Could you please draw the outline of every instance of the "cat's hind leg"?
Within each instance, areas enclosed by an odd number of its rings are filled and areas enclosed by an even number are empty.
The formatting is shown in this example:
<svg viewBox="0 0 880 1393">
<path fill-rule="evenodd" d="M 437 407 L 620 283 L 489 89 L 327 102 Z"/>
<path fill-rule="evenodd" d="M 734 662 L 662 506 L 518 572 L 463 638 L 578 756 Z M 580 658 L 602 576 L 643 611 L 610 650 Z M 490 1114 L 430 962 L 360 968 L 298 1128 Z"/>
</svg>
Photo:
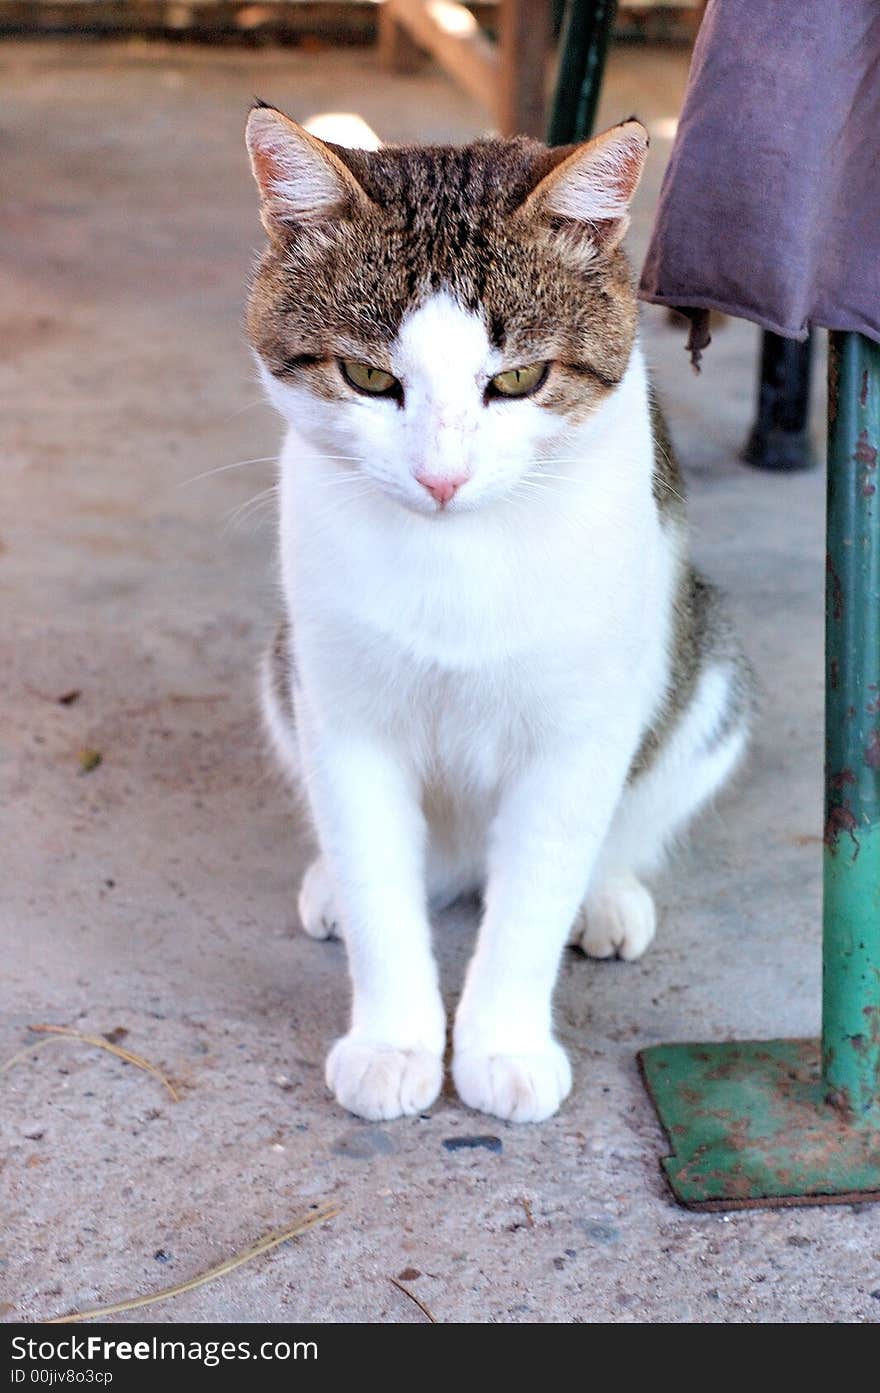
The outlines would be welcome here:
<svg viewBox="0 0 880 1393">
<path fill-rule="evenodd" d="M 569 941 L 589 956 L 600 959 L 619 957 L 627 961 L 633 961 L 641 957 L 653 939 L 656 929 L 656 909 L 652 893 L 638 877 L 629 871 L 601 872 L 595 888 L 588 892 L 573 926 Z"/>
<path fill-rule="evenodd" d="M 623 793 L 593 875 L 589 889 L 572 928 L 570 942 L 592 957 L 634 960 L 642 955 L 655 936 L 656 914 L 653 896 L 644 882 L 660 868 L 671 845 L 726 782 L 744 755 L 752 707 L 750 675 L 741 660 L 709 663 L 699 675 L 692 698 L 672 730 L 643 769 L 634 774 Z"/>
<path fill-rule="evenodd" d="M 340 919 L 336 906 L 335 890 L 329 867 L 324 857 L 320 854 L 308 867 L 303 877 L 297 903 L 300 921 L 304 930 L 310 937 L 320 940 L 342 938 Z"/>
<path fill-rule="evenodd" d="M 341 919 L 336 906 L 336 896 L 331 871 L 324 857 L 320 855 L 309 864 L 302 881 L 298 901 L 298 914 L 303 928 L 310 937 L 320 940 L 343 938 Z M 431 912 L 439 913 L 461 898 L 476 893 L 481 887 L 480 872 L 470 865 L 450 865 L 440 858 L 430 857 L 427 870 L 427 898 Z"/>
</svg>

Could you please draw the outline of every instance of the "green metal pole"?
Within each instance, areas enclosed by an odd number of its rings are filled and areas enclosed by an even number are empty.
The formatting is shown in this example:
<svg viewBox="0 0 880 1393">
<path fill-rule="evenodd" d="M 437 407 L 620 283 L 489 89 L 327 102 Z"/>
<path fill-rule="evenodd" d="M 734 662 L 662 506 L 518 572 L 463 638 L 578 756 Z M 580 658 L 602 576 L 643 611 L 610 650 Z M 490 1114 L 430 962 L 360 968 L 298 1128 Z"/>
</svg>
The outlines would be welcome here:
<svg viewBox="0 0 880 1393">
<path fill-rule="evenodd" d="M 617 0 L 568 0 L 562 25 L 559 65 L 547 137 L 548 145 L 563 145 L 588 138 L 592 131 L 602 83 L 606 58 L 617 7 Z"/>
<path fill-rule="evenodd" d="M 880 347 L 855 334 L 833 334 L 829 375 L 826 780 L 823 1039 L 738 1041 L 654 1045 L 638 1053 L 645 1081 L 671 1145 L 662 1165 L 676 1198 L 691 1208 L 723 1209 L 766 1204 L 880 1200 L 880 661 Z M 564 145 L 591 135 L 617 0 L 567 0 L 557 81 L 547 143 Z"/>
<path fill-rule="evenodd" d="M 880 1201 L 880 766 L 880 346 L 852 332 L 831 335 L 829 370 L 826 631 L 826 783 L 824 858 L 823 1039 L 657 1045 L 639 1052 L 641 1068 L 672 1150 L 661 1162 L 676 1197 L 688 1207 L 714 1209 L 766 1204 Z"/>
<path fill-rule="evenodd" d="M 880 346 L 855 333 L 832 333 L 830 342 L 826 594 L 826 731 L 822 1062 L 829 1099 L 855 1118 L 869 1111 L 880 1095 L 880 491 Z"/>
</svg>

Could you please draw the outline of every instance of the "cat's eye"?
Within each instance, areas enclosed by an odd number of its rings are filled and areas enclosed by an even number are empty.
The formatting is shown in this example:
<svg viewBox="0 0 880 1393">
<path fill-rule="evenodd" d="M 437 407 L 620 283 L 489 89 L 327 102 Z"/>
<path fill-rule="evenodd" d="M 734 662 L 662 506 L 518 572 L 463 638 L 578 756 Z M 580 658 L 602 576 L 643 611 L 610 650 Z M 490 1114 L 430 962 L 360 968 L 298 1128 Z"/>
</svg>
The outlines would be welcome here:
<svg viewBox="0 0 880 1393">
<path fill-rule="evenodd" d="M 487 392 L 489 396 L 499 396 L 509 398 L 525 397 L 532 394 L 543 384 L 549 369 L 549 362 L 538 362 L 524 367 L 507 370 L 495 375 L 489 382 Z"/>
<path fill-rule="evenodd" d="M 340 359 L 342 373 L 348 383 L 359 391 L 370 395 L 400 397 L 402 390 L 399 381 L 387 371 L 356 360 Z"/>
</svg>

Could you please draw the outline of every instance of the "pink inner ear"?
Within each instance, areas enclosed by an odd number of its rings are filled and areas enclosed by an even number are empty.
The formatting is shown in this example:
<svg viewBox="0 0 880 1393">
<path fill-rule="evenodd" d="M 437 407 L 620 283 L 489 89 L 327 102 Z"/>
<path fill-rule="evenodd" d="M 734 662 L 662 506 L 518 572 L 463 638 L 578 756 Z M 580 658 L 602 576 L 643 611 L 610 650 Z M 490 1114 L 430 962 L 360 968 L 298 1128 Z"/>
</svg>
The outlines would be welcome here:
<svg viewBox="0 0 880 1393">
<path fill-rule="evenodd" d="M 250 118 L 248 141 L 254 175 L 259 185 L 264 205 L 263 214 L 279 222 L 306 222 L 341 216 L 351 202 L 368 201 L 356 180 L 327 144 L 278 114 L 269 119 L 258 110 Z"/>
<path fill-rule="evenodd" d="M 619 164 L 615 174 L 614 186 L 615 190 L 622 200 L 628 203 L 632 197 L 639 181 L 643 162 L 643 152 L 640 146 L 635 141 L 629 140 L 620 145 Z"/>
<path fill-rule="evenodd" d="M 274 153 L 262 146 L 251 147 L 251 155 L 256 179 L 265 196 L 270 194 L 275 183 L 283 178 L 283 171 Z"/>
<path fill-rule="evenodd" d="M 628 223 L 628 206 L 639 182 L 647 143 L 647 134 L 636 122 L 632 129 L 614 128 L 583 145 L 568 150 L 563 160 L 552 169 L 534 189 L 526 205 L 539 212 L 549 213 L 590 228 L 595 239 L 605 241 L 622 236 Z"/>
<path fill-rule="evenodd" d="M 272 200 L 277 196 L 278 188 L 291 176 L 284 160 L 284 145 L 285 135 L 281 128 L 281 118 L 274 112 L 267 116 L 263 111 L 257 110 L 251 114 L 248 129 L 248 146 L 254 175 L 264 199 Z"/>
</svg>

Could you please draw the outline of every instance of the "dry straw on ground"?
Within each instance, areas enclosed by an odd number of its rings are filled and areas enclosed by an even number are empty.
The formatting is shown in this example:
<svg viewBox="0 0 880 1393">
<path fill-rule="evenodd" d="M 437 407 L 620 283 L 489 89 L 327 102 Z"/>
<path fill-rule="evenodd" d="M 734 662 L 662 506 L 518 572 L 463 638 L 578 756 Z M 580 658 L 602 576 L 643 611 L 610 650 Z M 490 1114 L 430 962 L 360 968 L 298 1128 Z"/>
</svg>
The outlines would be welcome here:
<svg viewBox="0 0 880 1393">
<path fill-rule="evenodd" d="M 50 1324 L 77 1323 L 117 1314 L 156 1304 L 191 1291 L 216 1279 L 298 1237 L 314 1227 L 335 1217 L 340 1212 L 338 1208 L 325 1204 L 308 1213 L 286 1229 L 269 1234 L 242 1252 L 232 1256 L 213 1268 L 188 1280 L 150 1295 L 140 1296 L 102 1307 L 48 1319 L 43 1323 Z M 48 1037 L 19 1052 L 0 1066 L 1 1075 L 49 1045 L 67 1039 L 97 1047 L 156 1077 L 168 1091 L 175 1103 L 180 1102 L 180 1096 L 173 1084 L 159 1068 L 140 1056 L 122 1047 L 112 1038 L 78 1031 L 72 1028 L 47 1024 L 29 1025 L 30 1030 Z M 435 1319 L 411 1292 L 406 1292 L 424 1311 L 430 1320 Z"/>
<path fill-rule="evenodd" d="M 78 1031 L 72 1028 L 47 1024 L 39 1024 L 27 1027 L 32 1031 L 49 1035 L 50 1039 L 35 1044 L 12 1057 L 0 1069 L 0 1073 L 5 1073 L 18 1063 L 28 1058 L 37 1050 L 43 1048 L 57 1040 L 70 1039 L 99 1048 L 156 1077 L 166 1089 L 175 1103 L 180 1102 L 180 1096 L 173 1084 L 160 1069 L 141 1056 L 130 1051 L 103 1036 Z"/>
<path fill-rule="evenodd" d="M 118 1314 L 162 1302 L 195 1289 L 231 1272 L 242 1265 L 301 1235 L 311 1228 L 338 1215 L 340 1209 L 325 1205 L 301 1218 L 285 1230 L 268 1235 L 242 1252 L 231 1257 L 215 1267 L 184 1282 L 150 1295 L 133 1298 L 120 1302 L 82 1312 L 77 1312 L 47 1320 L 45 1324 L 76 1323 Z"/>
<path fill-rule="evenodd" d="M 392 1275 L 389 1279 L 391 1283 L 412 1301 L 423 1313 L 430 1323 L 438 1323 L 437 1318 L 430 1309 L 411 1289 L 404 1285 Z"/>
</svg>

